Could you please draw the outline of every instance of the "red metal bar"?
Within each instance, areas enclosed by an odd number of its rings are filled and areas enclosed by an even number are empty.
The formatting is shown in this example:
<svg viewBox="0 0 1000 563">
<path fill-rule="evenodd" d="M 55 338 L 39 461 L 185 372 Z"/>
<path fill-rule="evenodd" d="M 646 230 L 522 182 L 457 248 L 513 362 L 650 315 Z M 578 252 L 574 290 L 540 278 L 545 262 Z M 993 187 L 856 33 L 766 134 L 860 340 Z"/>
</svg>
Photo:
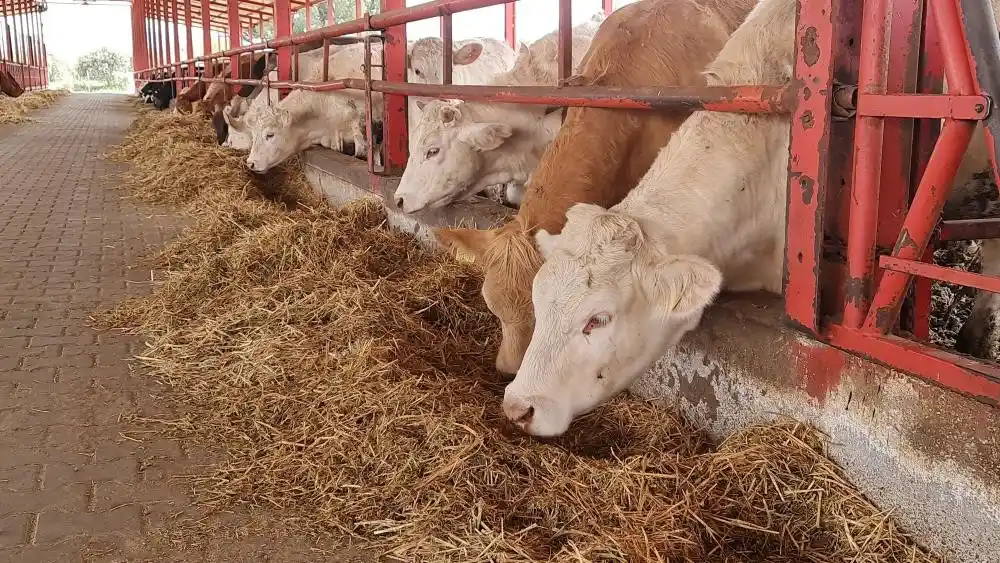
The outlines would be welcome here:
<svg viewBox="0 0 1000 563">
<path fill-rule="evenodd" d="M 572 61 L 572 0 L 559 0 L 558 48 L 559 46 L 558 60 L 559 80 L 560 84 L 573 74 Z"/>
<path fill-rule="evenodd" d="M 448 85 L 453 84 L 453 26 L 452 17 L 449 13 L 441 17 L 441 31 L 443 52 L 442 83 Z"/>
<path fill-rule="evenodd" d="M 505 34 L 505 40 L 512 49 L 517 49 L 516 30 L 516 3 L 512 1 L 505 4 L 505 20 L 504 24 Z"/>
<path fill-rule="evenodd" d="M 385 81 L 373 81 L 372 90 L 390 94 L 404 94 L 413 96 L 447 98 L 506 103 L 635 109 L 698 110 L 720 111 L 738 113 L 788 113 L 795 104 L 794 98 L 796 91 L 795 86 L 738 86 L 679 88 L 608 88 L 586 87 L 502 86 L 415 84 L 404 84 Z M 348 88 L 364 89 L 364 81 L 359 79 L 345 79 Z"/>
<path fill-rule="evenodd" d="M 234 0 L 229 0 L 227 4 L 228 26 L 229 41 L 231 46 L 241 47 L 241 39 L 241 28 L 238 2 Z M 239 73 L 239 59 L 235 53 L 230 59 L 230 76 L 235 79 L 240 78 Z"/>
<path fill-rule="evenodd" d="M 868 310 L 870 286 L 874 272 L 874 262 L 878 212 L 879 182 L 882 153 L 883 119 L 874 117 L 857 117 L 856 124 L 854 156 L 855 164 L 847 247 L 847 262 L 848 276 L 844 320 L 848 327 L 860 327 Z M 864 9 L 862 23 L 862 46 L 859 75 L 859 94 L 884 94 L 886 86 L 887 38 L 885 30 L 889 29 L 889 6 L 887 0 L 869 0 Z"/>
<path fill-rule="evenodd" d="M 213 50 L 212 43 L 211 28 L 210 24 L 203 24 L 202 29 L 202 42 L 203 56 L 209 55 Z M 201 4 L 202 22 L 211 22 L 211 0 L 201 0 Z M 210 77 L 214 75 L 212 70 L 213 60 L 209 59 L 205 61 L 205 66 L 204 77 Z"/>
<path fill-rule="evenodd" d="M 312 26 L 311 5 L 311 0 L 305 0 L 305 7 L 304 5 L 305 13 L 305 26 L 306 30 L 310 30 Z M 263 37 L 260 38 L 263 40 Z"/>
<path fill-rule="evenodd" d="M 263 14 L 259 14 L 260 16 L 258 23 L 258 34 L 261 40 L 265 40 L 264 31 L 265 31 Z"/>
<path fill-rule="evenodd" d="M 363 15 L 362 0 L 355 0 L 355 19 L 361 19 Z M 328 24 L 333 24 L 335 20 L 331 19 L 328 22 Z"/>
<path fill-rule="evenodd" d="M 935 19 L 941 41 L 941 52 L 950 94 L 969 95 L 975 93 L 975 87 L 967 50 L 960 9 L 957 2 L 943 1 L 936 4 Z"/>
<path fill-rule="evenodd" d="M 613 4 L 613 0 L 602 0 L 602 5 L 605 15 L 609 15 L 614 11 Z"/>
<path fill-rule="evenodd" d="M 796 91 L 798 98 L 793 114 L 789 157 L 786 250 L 786 269 L 784 278 L 785 312 L 790 321 L 812 332 L 818 331 L 819 322 L 819 265 L 823 235 L 823 218 L 826 193 L 830 124 L 829 108 L 832 91 L 833 52 L 837 37 L 833 23 L 840 4 L 831 0 L 817 0 L 800 4 L 796 28 L 796 45 L 794 79 L 796 84 L 809 84 L 809 93 Z"/>
<path fill-rule="evenodd" d="M 173 43 L 174 51 L 174 61 L 177 71 L 176 76 L 181 77 L 183 73 L 181 65 L 179 28 L 178 5 L 178 0 L 170 0 L 172 12 Z M 178 92 L 183 86 L 183 82 L 179 81 L 175 83 Z"/>
<path fill-rule="evenodd" d="M 955 96 L 951 95 L 905 94 L 871 95 L 858 93 L 857 116 L 874 117 L 895 117 L 940 119 L 945 118 L 973 120 L 983 120 L 990 112 L 990 100 L 982 95 Z"/>
<path fill-rule="evenodd" d="M 186 50 L 187 54 L 186 58 L 190 60 L 194 58 L 193 39 L 193 18 L 191 6 L 191 0 L 184 0 L 185 14 L 185 28 Z"/>
<path fill-rule="evenodd" d="M 942 222 L 939 233 L 939 240 L 945 241 L 966 240 L 976 240 L 1000 238 L 1000 218 L 986 218 L 982 219 L 951 220 Z"/>
<path fill-rule="evenodd" d="M 290 0 L 274 0 L 275 28 L 276 36 L 279 40 L 284 39 L 289 39 L 291 36 L 291 19 Z M 277 63 L 278 77 L 279 81 L 289 81 L 291 77 L 291 71 L 292 63 L 290 49 L 286 46 L 277 49 Z M 288 91 L 287 89 L 279 89 L 279 96 L 284 97 Z"/>
<path fill-rule="evenodd" d="M 924 252 L 931 238 L 932 230 L 940 215 L 951 189 L 955 174 L 967 148 L 975 127 L 975 122 L 948 120 L 945 124 L 916 193 L 892 254 L 894 257 L 917 261 Z M 873 298 L 871 307 L 864 324 L 864 331 L 885 334 L 891 329 L 897 317 L 904 292 L 910 279 L 907 274 L 890 271 L 885 273 Z"/>
<path fill-rule="evenodd" d="M 975 288 L 1000 294 L 1000 278 L 940 266 L 915 260 L 910 260 L 889 256 L 881 256 L 879 262 L 880 267 L 889 271 L 903 273 Z"/>
<path fill-rule="evenodd" d="M 406 82 L 406 73 L 407 39 L 405 21 L 394 21 L 393 14 L 405 14 L 405 0 L 381 0 L 381 14 L 367 18 L 370 26 L 375 28 L 378 17 L 385 27 L 385 41 L 383 50 L 385 79 L 392 82 Z M 384 169 L 387 174 L 400 174 L 405 166 L 408 156 L 407 97 L 402 95 L 385 95 L 385 107 L 383 144 L 384 152 Z M 413 9 L 419 13 L 429 5 L 424 4 Z M 444 2 L 432 3 L 435 7 L 444 5 Z"/>
<path fill-rule="evenodd" d="M 887 365 L 892 368 L 906 371 L 931 382 L 995 405 L 1000 403 L 1000 368 L 952 353 L 926 346 L 891 335 L 881 337 L 863 333 L 838 325 L 831 325 L 828 331 L 830 344 L 846 349 Z"/>
</svg>

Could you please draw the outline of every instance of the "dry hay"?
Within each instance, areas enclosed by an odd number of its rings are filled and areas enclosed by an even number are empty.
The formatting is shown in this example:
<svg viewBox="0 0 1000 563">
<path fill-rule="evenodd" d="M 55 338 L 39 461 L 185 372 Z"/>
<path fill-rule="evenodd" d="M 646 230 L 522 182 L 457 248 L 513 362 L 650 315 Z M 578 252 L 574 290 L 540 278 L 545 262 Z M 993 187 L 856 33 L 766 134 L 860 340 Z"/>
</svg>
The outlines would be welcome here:
<svg viewBox="0 0 1000 563">
<path fill-rule="evenodd" d="M 306 181 L 297 157 L 263 175 L 255 174 L 245 168 L 246 153 L 217 145 L 215 134 L 208 119 L 201 113 L 180 114 L 169 111 L 156 111 L 147 107 L 140 110 L 138 118 L 130 125 L 125 141 L 105 157 L 112 160 L 133 165 L 124 175 L 124 184 L 136 198 L 146 202 L 187 206 L 192 211 L 203 204 L 201 196 L 213 198 L 265 198 L 278 200 L 288 208 L 318 206 L 323 202 Z"/>
<path fill-rule="evenodd" d="M 66 90 L 41 90 L 28 92 L 16 98 L 0 95 L 0 124 L 18 124 L 32 121 L 27 113 L 37 109 L 50 107 L 56 100 L 70 92 Z"/>
<path fill-rule="evenodd" d="M 285 211 L 267 201 L 214 201 L 186 233 L 152 259 L 163 281 L 151 296 L 132 298 L 102 317 L 104 324 L 144 336 L 148 346 L 139 359 L 158 380 L 170 386 L 188 414 L 183 420 L 161 421 L 154 427 L 224 449 L 227 460 L 193 482 L 203 502 L 222 508 L 241 503 L 289 510 L 291 526 L 327 534 L 343 534 L 407 561 L 668 561 L 935 561 L 903 535 L 889 518 L 864 499 L 823 454 L 821 440 L 813 429 L 791 422 L 748 428 L 713 448 L 697 431 L 660 406 L 618 398 L 579 421 L 561 439 L 541 441 L 520 434 L 507 424 L 499 408 L 503 385 L 492 367 L 499 331 L 478 294 L 482 279 L 472 266 L 420 248 L 412 237 L 386 228 L 380 205 L 359 203 L 338 212 L 329 209 Z"/>
</svg>

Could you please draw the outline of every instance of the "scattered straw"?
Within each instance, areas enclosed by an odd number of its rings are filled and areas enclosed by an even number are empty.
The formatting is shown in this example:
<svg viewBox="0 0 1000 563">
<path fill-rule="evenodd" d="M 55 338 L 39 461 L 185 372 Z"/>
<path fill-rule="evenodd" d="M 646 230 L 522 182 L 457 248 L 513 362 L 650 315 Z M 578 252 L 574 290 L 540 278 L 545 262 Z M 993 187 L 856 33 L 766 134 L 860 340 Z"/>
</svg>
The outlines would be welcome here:
<svg viewBox="0 0 1000 563">
<path fill-rule="evenodd" d="M 481 280 L 475 267 L 420 248 L 412 237 L 386 228 L 383 210 L 374 202 L 356 203 L 336 212 L 326 207 L 288 211 L 266 200 L 238 200 L 228 194 L 246 192 L 235 158 L 224 158 L 228 171 L 204 170 L 200 159 L 191 175 L 214 178 L 199 199 L 198 222 L 150 260 L 162 281 L 151 296 L 131 298 L 98 319 L 105 325 L 143 336 L 148 346 L 139 359 L 183 406 L 184 420 L 150 422 L 156 429 L 225 450 L 226 460 L 193 481 L 203 503 L 222 508 L 242 503 L 285 510 L 296 529 L 350 537 L 406 561 L 697 561 L 936 562 L 855 490 L 825 454 L 816 430 L 792 421 L 746 429 L 713 448 L 704 436 L 662 406 L 619 398 L 577 421 L 565 437 L 543 441 L 524 436 L 506 422 L 499 408 L 504 383 L 492 367 L 499 331 L 479 295 Z M 172 153 L 151 142 L 149 155 L 127 149 L 144 173 L 159 179 L 153 157 Z M 181 134 L 186 117 L 157 121 L 158 127 Z M 220 155 L 225 151 L 202 146 L 204 153 Z M 174 197 L 153 191 L 158 201 Z"/>
<path fill-rule="evenodd" d="M 10 97 L 0 94 L 0 124 L 14 124 L 28 122 L 32 119 L 26 115 L 30 112 L 37 109 L 50 107 L 56 100 L 70 93 L 66 90 L 43 90 L 28 92 L 16 98 Z"/>
</svg>

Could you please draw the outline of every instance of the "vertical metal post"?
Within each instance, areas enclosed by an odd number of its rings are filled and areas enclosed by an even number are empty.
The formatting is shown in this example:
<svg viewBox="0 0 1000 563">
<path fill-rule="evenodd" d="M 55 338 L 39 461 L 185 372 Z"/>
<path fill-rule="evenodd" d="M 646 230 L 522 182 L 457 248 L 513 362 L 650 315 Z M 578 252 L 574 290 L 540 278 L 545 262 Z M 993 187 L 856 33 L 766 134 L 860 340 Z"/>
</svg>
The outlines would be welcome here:
<svg viewBox="0 0 1000 563">
<path fill-rule="evenodd" d="M 258 12 L 259 17 L 258 20 L 258 33 L 261 41 L 265 41 L 264 29 L 265 31 L 264 22 L 264 16 L 262 12 Z"/>
<path fill-rule="evenodd" d="M 179 25 L 178 6 L 179 0 L 169 0 L 171 5 L 171 11 L 173 35 L 173 51 L 177 80 L 175 84 L 178 91 L 183 88 L 184 82 L 180 79 L 184 74 L 180 63 L 181 59 L 180 50 Z"/>
<path fill-rule="evenodd" d="M 516 4 L 513 0 L 505 4 L 505 21 L 504 25 L 505 33 L 505 40 L 512 49 L 517 49 L 516 26 Z"/>
<path fill-rule="evenodd" d="M 359 19 L 363 16 L 362 0 L 355 0 L 355 19 Z M 384 6 L 384 1 L 382 10 L 383 12 L 386 10 Z M 402 5 L 405 6 L 405 1 Z"/>
<path fill-rule="evenodd" d="M 185 4 L 185 28 L 186 50 L 186 56 L 185 58 L 189 60 L 195 57 L 194 51 L 193 32 L 193 23 L 192 4 L 191 0 L 184 0 Z M 195 70 L 192 66 L 192 73 Z"/>
<path fill-rule="evenodd" d="M 311 0 L 305 0 L 305 6 L 304 4 L 305 14 L 305 26 L 307 30 L 311 29 L 312 25 L 312 14 L 311 16 L 312 9 Z"/>
<path fill-rule="evenodd" d="M 844 321 L 849 328 L 860 328 L 868 311 L 874 270 L 883 128 L 883 118 L 858 116 L 856 122 L 854 157 L 855 164 L 847 246 L 847 263 L 848 275 Z M 865 94 L 884 94 L 886 89 L 887 41 L 889 26 L 889 4 L 887 0 L 869 0 L 865 6 L 862 18 L 862 46 L 859 73 L 859 97 Z"/>
<path fill-rule="evenodd" d="M 558 49 L 558 59 L 559 81 L 562 82 L 572 75 L 572 0 L 559 0 Z"/>
<path fill-rule="evenodd" d="M 234 48 L 242 45 L 241 36 L 242 32 L 240 22 L 238 0 L 227 0 L 228 31 L 230 48 Z M 236 79 L 242 78 L 239 74 L 239 56 L 233 54 L 230 59 L 231 78 Z"/>
<path fill-rule="evenodd" d="M 406 95 L 385 94 L 385 114 L 383 144 L 385 151 L 385 173 L 390 174 L 400 174 L 405 166 L 408 155 L 407 102 Z M 385 29 L 384 61 L 385 65 L 385 80 L 392 82 L 406 82 L 406 65 L 407 43 L 405 24 Z M 383 13 L 387 11 L 405 7 L 405 0 L 381 0 L 381 9 Z"/>
<path fill-rule="evenodd" d="M 203 56 L 213 52 L 211 32 L 211 25 L 212 17 L 210 0 L 201 0 L 201 4 Z M 212 59 L 205 59 L 205 77 L 213 77 L 212 65 L 215 61 Z"/>
<path fill-rule="evenodd" d="M 819 277 L 828 174 L 828 156 L 830 140 L 830 108 L 833 83 L 834 52 L 838 39 L 834 25 L 841 3 L 835 0 L 819 0 L 814 2 L 800 2 L 797 21 L 794 78 L 795 82 L 805 85 L 791 119 L 789 156 L 784 293 L 786 297 L 786 314 L 790 321 L 811 332 L 817 332 L 819 324 Z"/>
<path fill-rule="evenodd" d="M 276 35 L 277 39 L 291 36 L 291 19 L 290 0 L 274 0 L 274 19 Z M 287 47 L 279 47 L 277 55 L 277 67 L 279 80 L 285 81 L 290 80 L 292 63 L 290 49 Z M 283 98 L 289 91 L 286 90 L 279 90 L 279 96 Z"/>
<path fill-rule="evenodd" d="M 441 17 L 442 53 L 442 84 L 452 84 L 454 64 L 453 57 L 453 22 L 451 14 L 446 14 Z"/>
<path fill-rule="evenodd" d="M 606 15 L 610 15 L 614 10 L 613 4 L 613 0 L 603 0 L 603 9 Z"/>
</svg>

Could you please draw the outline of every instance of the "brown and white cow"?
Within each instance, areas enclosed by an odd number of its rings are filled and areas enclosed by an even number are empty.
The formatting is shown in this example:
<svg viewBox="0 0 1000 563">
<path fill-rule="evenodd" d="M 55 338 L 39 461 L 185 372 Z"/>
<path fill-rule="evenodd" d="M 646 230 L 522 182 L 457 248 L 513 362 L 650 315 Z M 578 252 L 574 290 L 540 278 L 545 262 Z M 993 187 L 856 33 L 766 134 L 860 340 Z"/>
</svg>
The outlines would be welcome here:
<svg viewBox="0 0 1000 563">
<path fill-rule="evenodd" d="M 686 112 L 669 113 L 591 108 L 570 108 L 560 131 L 535 170 L 516 218 L 497 230 L 441 229 L 436 234 L 442 245 L 471 252 L 485 271 L 483 295 L 489 308 L 501 321 L 503 338 L 497 358 L 497 369 L 509 373 L 516 372 L 530 340 L 534 321 L 531 304 L 531 284 L 542 261 L 532 236 L 539 228 L 555 234 L 562 229 L 569 206 L 582 201 L 609 207 L 617 203 L 637 184 L 671 136 L 687 116 Z M 578 83 L 604 87 L 693 86 L 705 84 L 701 73 L 754 5 L 755 0 L 642 0 L 611 13 L 595 35 Z"/>
</svg>

